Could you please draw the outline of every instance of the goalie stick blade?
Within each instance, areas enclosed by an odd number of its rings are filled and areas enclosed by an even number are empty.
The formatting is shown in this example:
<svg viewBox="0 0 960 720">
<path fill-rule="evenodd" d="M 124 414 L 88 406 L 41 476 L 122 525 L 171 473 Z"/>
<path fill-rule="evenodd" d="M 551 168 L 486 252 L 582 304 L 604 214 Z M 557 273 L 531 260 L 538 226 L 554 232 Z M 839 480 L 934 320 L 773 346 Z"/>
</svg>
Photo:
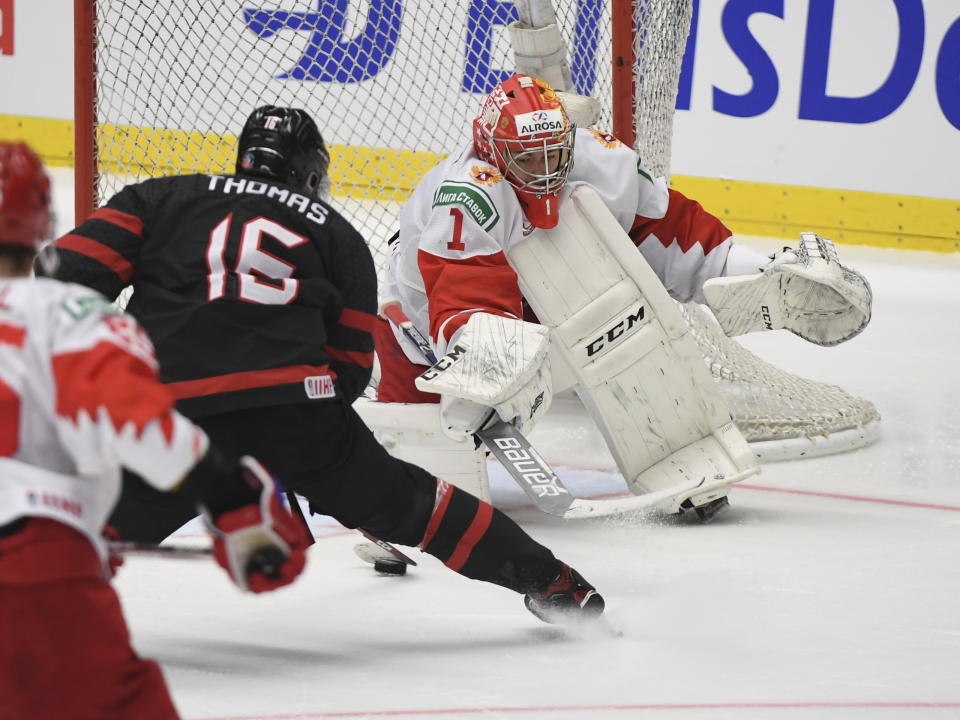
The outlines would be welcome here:
<svg viewBox="0 0 960 720">
<path fill-rule="evenodd" d="M 414 560 L 403 553 L 390 543 L 379 539 L 362 529 L 356 528 L 371 543 L 355 545 L 355 551 L 361 559 L 373 563 L 387 561 L 399 562 L 407 565 L 416 566 L 417 564 Z M 374 559 L 368 559 L 362 554 L 360 548 L 364 548 L 364 553 Z M 375 551 L 368 546 L 373 545 L 376 549 Z"/>
<path fill-rule="evenodd" d="M 599 517 L 651 509 L 662 503 L 666 502 L 681 494 L 687 493 L 704 485 L 706 478 L 691 481 L 650 493 L 630 497 L 599 500 L 574 499 L 569 508 L 562 516 L 566 519 L 579 519 L 591 517 Z"/>
<path fill-rule="evenodd" d="M 513 426 L 501 420 L 493 425 L 475 434 L 484 443 L 538 508 L 552 515 L 565 516 L 574 499 L 556 474 L 522 434 Z"/>
</svg>

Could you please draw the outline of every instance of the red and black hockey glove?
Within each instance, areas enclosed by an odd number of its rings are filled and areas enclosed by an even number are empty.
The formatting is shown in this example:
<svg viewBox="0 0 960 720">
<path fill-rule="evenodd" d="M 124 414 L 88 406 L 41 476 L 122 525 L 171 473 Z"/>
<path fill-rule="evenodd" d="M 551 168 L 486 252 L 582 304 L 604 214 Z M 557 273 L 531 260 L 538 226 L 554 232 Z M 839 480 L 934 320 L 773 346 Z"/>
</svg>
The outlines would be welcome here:
<svg viewBox="0 0 960 720">
<path fill-rule="evenodd" d="M 305 567 L 305 550 L 310 541 L 303 524 L 282 505 L 277 483 L 260 463 L 248 455 L 239 460 L 239 471 L 243 480 L 256 494 L 256 501 L 220 513 L 212 517 L 206 509 L 203 514 L 214 541 L 214 554 L 218 563 L 227 570 L 232 580 L 243 590 L 257 593 L 270 591 L 291 583 Z"/>
</svg>

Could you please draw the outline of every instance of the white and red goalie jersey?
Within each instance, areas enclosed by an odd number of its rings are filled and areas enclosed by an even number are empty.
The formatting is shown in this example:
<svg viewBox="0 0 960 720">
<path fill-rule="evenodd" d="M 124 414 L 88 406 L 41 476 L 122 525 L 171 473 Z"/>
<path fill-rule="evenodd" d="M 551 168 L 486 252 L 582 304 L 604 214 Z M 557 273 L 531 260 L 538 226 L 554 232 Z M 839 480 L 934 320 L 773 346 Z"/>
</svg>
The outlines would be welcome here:
<svg viewBox="0 0 960 720">
<path fill-rule="evenodd" d="M 85 533 L 105 560 L 101 531 L 119 495 L 121 466 L 132 469 L 160 490 L 172 490 L 205 453 L 209 444 L 206 434 L 173 409 L 174 399 L 157 378 L 157 365 L 151 342 L 134 319 L 117 311 L 99 294 L 87 288 L 45 279 L 0 279 L 0 526 L 24 516 L 52 518 Z"/>
<path fill-rule="evenodd" d="M 522 301 L 516 275 L 507 261 L 506 254 L 513 244 L 533 232 L 513 189 L 496 168 L 478 158 L 472 143 L 447 158 L 426 174 L 401 212 L 399 240 L 392 245 L 382 289 L 383 296 L 400 300 L 407 315 L 424 334 L 428 332 L 440 355 L 453 334 L 466 323 L 470 313 L 477 311 L 522 318 Z M 641 163 L 635 152 L 607 132 L 577 128 L 573 164 L 560 197 L 560 206 L 577 186 L 585 184 L 594 188 L 675 299 L 703 301 L 702 282 L 722 275 L 732 243 L 730 230 L 700 205 L 668 187 L 664 178 L 654 178 Z M 410 361 L 424 363 L 409 341 L 396 334 Z"/>
</svg>

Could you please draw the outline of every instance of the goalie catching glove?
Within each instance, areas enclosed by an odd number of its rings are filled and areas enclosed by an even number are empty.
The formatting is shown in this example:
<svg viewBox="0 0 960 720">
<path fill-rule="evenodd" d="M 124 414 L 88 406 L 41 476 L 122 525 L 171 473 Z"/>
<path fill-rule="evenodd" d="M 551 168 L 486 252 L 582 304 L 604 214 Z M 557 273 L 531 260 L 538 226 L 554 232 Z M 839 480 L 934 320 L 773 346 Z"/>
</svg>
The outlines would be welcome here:
<svg viewBox="0 0 960 720">
<path fill-rule="evenodd" d="M 305 550 L 309 543 L 305 528 L 281 503 L 277 483 L 260 463 L 250 456 L 240 458 L 238 471 L 243 482 L 252 495 L 253 501 L 234 508 L 215 512 L 205 507 L 203 515 L 214 542 L 214 557 L 242 590 L 258 593 L 273 590 L 293 582 L 305 567 Z"/>
<path fill-rule="evenodd" d="M 871 320 L 872 294 L 869 284 L 861 274 L 842 265 L 839 261 L 835 244 L 830 240 L 811 233 L 801 233 L 800 242 L 796 250 L 788 248 L 771 256 L 771 261 L 761 269 L 760 274 L 716 278 L 706 281 L 703 286 L 704 296 L 726 334 L 732 336 L 758 331 L 785 328 L 810 342 L 825 346 L 832 346 L 850 339 L 862 331 Z"/>
<path fill-rule="evenodd" d="M 551 403 L 552 387 L 547 354 L 549 331 L 545 327 L 515 319 L 479 312 L 472 314 L 467 324 L 455 334 L 448 345 L 449 353 L 416 379 L 415 384 L 421 391 L 441 394 L 441 424 L 446 435 L 457 440 L 465 440 L 498 418 L 514 425 L 521 433 L 525 433 L 545 414 Z"/>
</svg>

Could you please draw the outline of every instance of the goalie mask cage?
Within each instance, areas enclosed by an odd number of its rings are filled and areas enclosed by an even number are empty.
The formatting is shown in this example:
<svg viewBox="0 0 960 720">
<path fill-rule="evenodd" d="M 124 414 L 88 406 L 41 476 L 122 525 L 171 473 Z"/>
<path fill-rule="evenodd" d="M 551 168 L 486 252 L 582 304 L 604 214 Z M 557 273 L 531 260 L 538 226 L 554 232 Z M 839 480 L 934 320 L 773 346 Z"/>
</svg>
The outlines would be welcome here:
<svg viewBox="0 0 960 720">
<path fill-rule="evenodd" d="M 368 240 L 378 268 L 382 267 L 386 240 L 395 232 L 400 205 L 424 173 L 448 153 L 470 141 L 470 125 L 488 89 L 510 74 L 513 61 L 506 25 L 518 18 L 512 3 L 499 0 L 459 0 L 441 3 L 406 0 L 75 0 L 76 210 L 78 222 L 128 182 L 152 176 L 192 172 L 233 173 L 236 136 L 252 108 L 265 104 L 303 107 L 315 117 L 331 153 L 332 201 Z M 598 97 L 603 107 L 597 124 L 634 146 L 654 173 L 668 174 L 673 114 L 681 65 L 692 16 L 692 0 L 554 0 L 558 23 L 568 45 L 573 91 Z M 763 457 L 783 457 L 830 452 L 866 444 L 876 436 L 879 417 L 872 404 L 834 387 L 799 379 L 767 364 L 724 335 L 703 310 L 689 305 L 684 311 L 716 380 L 723 386 L 737 424 Z"/>
</svg>

